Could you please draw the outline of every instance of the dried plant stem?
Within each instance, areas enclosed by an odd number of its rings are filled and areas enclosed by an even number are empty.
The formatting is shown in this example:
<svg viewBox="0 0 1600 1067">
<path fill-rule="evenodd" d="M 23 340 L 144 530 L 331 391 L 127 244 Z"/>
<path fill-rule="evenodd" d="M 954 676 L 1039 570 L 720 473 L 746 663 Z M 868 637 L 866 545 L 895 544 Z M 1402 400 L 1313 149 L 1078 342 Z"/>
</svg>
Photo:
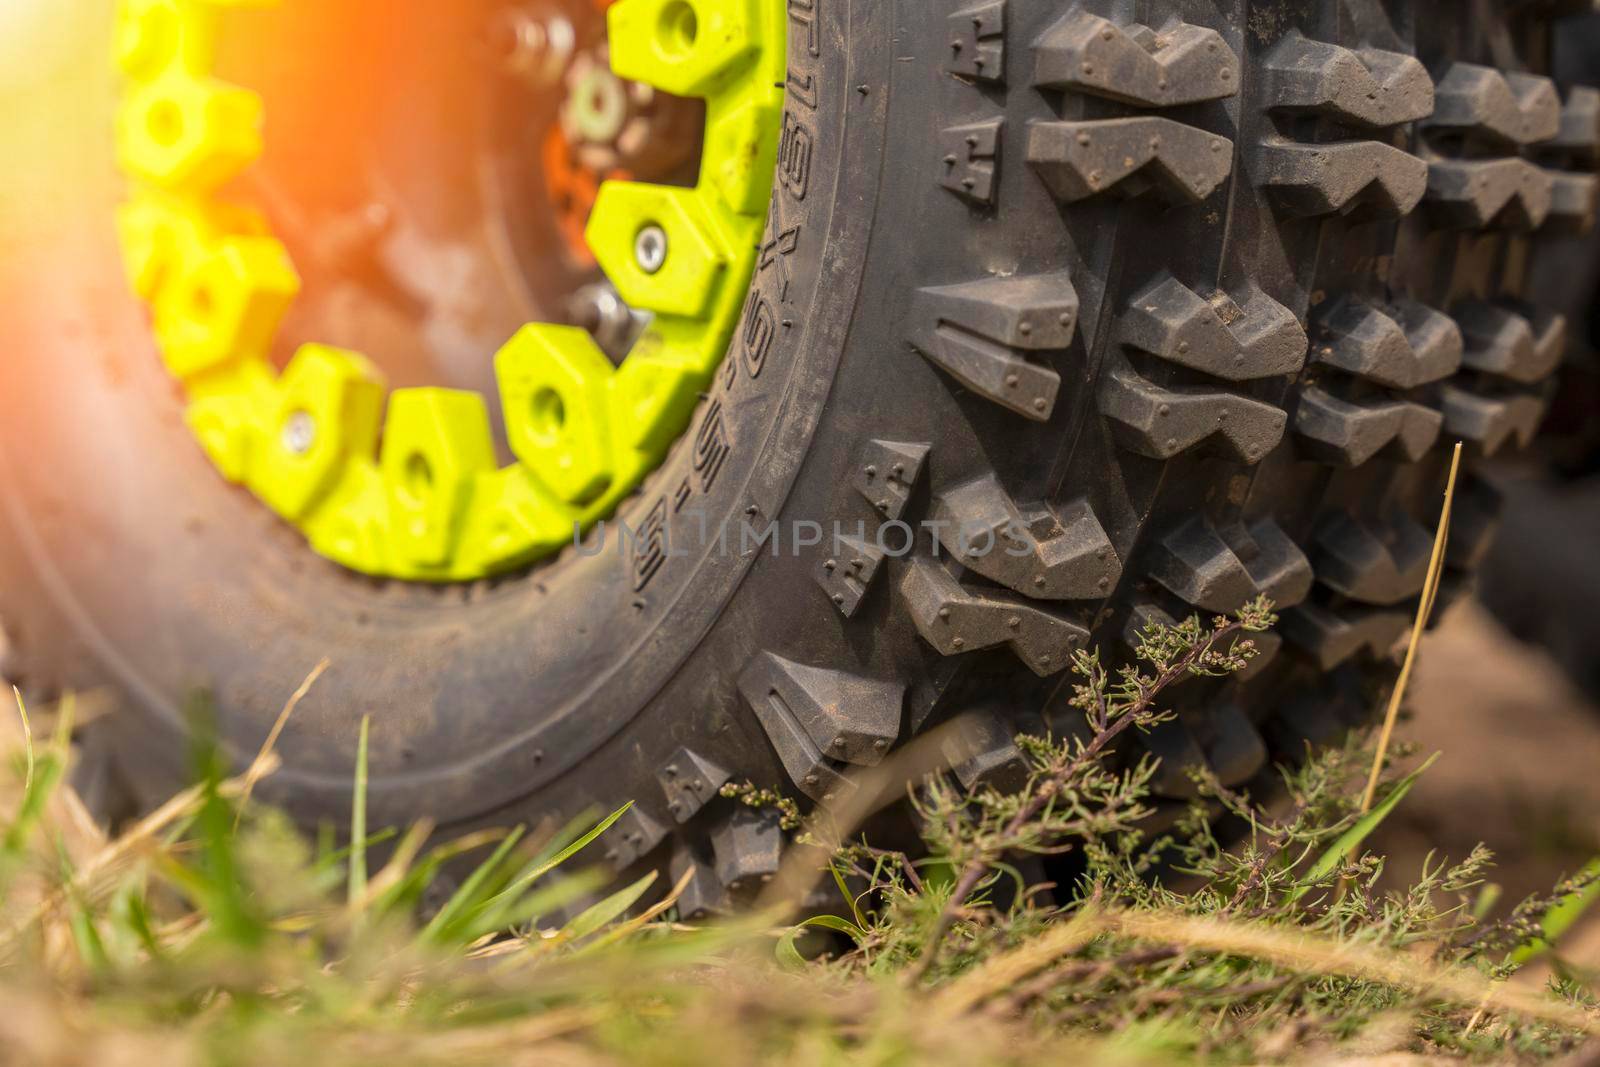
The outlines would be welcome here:
<svg viewBox="0 0 1600 1067">
<path fill-rule="evenodd" d="M 12 687 L 23 730 L 25 761 L 25 770 L 24 793 L 32 790 L 35 772 L 35 757 L 31 726 L 24 698 L 19 687 Z"/>
<path fill-rule="evenodd" d="M 1426 964 L 1407 954 L 1355 942 L 1340 941 L 1309 932 L 1210 916 L 1188 916 L 1175 913 L 1086 910 L 1027 943 L 995 957 L 939 990 L 934 1003 L 939 1011 L 958 1015 L 1027 986 L 1020 984 L 1105 933 L 1146 943 L 1152 963 L 1185 951 L 1253 959 L 1302 974 L 1335 975 L 1411 990 L 1424 998 L 1476 1006 L 1480 1012 L 1511 1012 L 1585 1033 L 1600 1032 L 1600 1023 L 1591 1012 L 1486 978 L 1465 967 Z M 1138 950 L 1129 950 L 1128 959 L 1139 959 Z"/>
<path fill-rule="evenodd" d="M 1370 811 L 1374 802 L 1383 766 L 1404 695 L 1407 688 L 1422 635 L 1433 610 L 1442 572 L 1452 510 L 1463 445 L 1458 441 L 1454 448 L 1440 517 L 1436 532 L 1427 576 L 1399 677 L 1389 701 L 1361 806 L 1362 812 Z"/>
<path fill-rule="evenodd" d="M 276 744 L 290 717 L 330 665 L 330 660 L 325 656 L 312 670 L 284 705 L 263 743 L 254 762 L 247 770 L 242 781 L 242 791 L 235 817 L 236 828 L 253 791 L 265 767 L 264 757 L 275 749 Z"/>
</svg>

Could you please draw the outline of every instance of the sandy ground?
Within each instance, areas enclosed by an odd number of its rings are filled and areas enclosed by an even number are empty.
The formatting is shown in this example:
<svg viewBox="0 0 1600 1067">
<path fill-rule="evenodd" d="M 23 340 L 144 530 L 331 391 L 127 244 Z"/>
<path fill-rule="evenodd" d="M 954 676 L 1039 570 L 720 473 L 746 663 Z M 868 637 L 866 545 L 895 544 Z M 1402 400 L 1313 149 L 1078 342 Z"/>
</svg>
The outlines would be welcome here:
<svg viewBox="0 0 1600 1067">
<path fill-rule="evenodd" d="M 1480 607 L 1471 603 L 1458 606 L 1425 641 L 1408 702 L 1410 716 L 1399 736 L 1417 742 L 1423 755 L 1437 751 L 1442 755 L 1373 842 L 1374 848 L 1391 856 L 1390 874 L 1413 874 L 1430 848 L 1460 859 L 1480 840 L 1496 851 L 1498 866 L 1494 874 L 1507 902 L 1544 890 L 1600 853 L 1600 711 L 1573 688 L 1560 668 L 1541 653 L 1509 639 Z M 1577 929 L 1562 948 L 1572 961 L 1600 968 L 1600 917 Z"/>
</svg>

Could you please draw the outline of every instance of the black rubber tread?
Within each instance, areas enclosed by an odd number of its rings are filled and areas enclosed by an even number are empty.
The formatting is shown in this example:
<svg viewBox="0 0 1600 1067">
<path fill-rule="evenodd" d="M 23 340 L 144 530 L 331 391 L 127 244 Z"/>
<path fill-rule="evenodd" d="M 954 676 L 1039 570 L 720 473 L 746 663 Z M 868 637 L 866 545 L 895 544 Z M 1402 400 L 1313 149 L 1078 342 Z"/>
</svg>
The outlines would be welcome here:
<svg viewBox="0 0 1600 1067">
<path fill-rule="evenodd" d="M 459 596 L 365 583 L 312 561 L 280 529 L 236 500 L 207 503 L 207 519 L 262 557 L 247 564 L 163 528 L 209 566 L 234 562 L 259 582 L 297 566 L 288 592 L 312 599 L 306 616 L 232 627 L 226 569 L 206 573 L 217 602 L 146 603 L 149 633 L 170 645 L 187 612 L 217 633 L 189 648 L 218 692 L 229 743 L 249 752 L 304 669 L 308 646 L 356 640 L 315 629 L 325 617 L 370 612 L 399 634 L 425 610 L 430 646 L 384 646 L 386 669 L 335 678 L 304 705 L 283 741 L 287 760 L 313 764 L 278 793 L 308 818 L 341 811 L 355 711 L 392 700 L 398 712 L 374 732 L 374 819 L 434 812 L 462 826 L 636 803 L 607 843 L 613 863 L 693 871 L 685 913 L 728 908 L 773 872 L 785 838 L 773 814 L 719 794 L 742 780 L 822 801 L 929 724 L 966 715 L 974 726 L 950 753 L 963 785 L 1011 781 L 1021 768 L 1016 728 L 1070 730 L 1068 656 L 1092 641 L 1115 659 L 1148 621 L 1226 612 L 1265 592 L 1286 618 L 1246 677 L 1189 680 L 1175 690 L 1178 718 L 1141 743 L 1166 759 L 1158 792 L 1175 801 L 1193 793 L 1187 769 L 1201 762 L 1238 785 L 1367 719 L 1394 673 L 1389 648 L 1413 614 L 1452 439 L 1466 438 L 1474 461 L 1528 441 L 1540 420 L 1560 319 L 1525 282 L 1537 226 L 1592 217 L 1552 173 L 1591 177 L 1594 100 L 1557 90 L 1536 73 L 1552 8 L 1483 1 L 1489 19 L 1460 19 L 1451 0 L 936 1 L 789 0 L 791 68 L 778 189 L 744 328 L 688 437 L 721 446 L 711 467 L 682 447 L 621 516 L 642 533 L 618 559 L 573 553 L 549 567 Z M 842 523 L 841 539 L 674 555 L 696 507 L 745 521 Z M 1493 495 L 1468 482 L 1452 576 L 1481 559 L 1493 526 Z M 144 705 L 176 701 L 192 665 L 169 650 L 150 657 L 162 680 L 139 694 Z M 10 534 L 0 567 L 34 573 L 44 537 Z M 967 555 L 957 525 L 992 531 L 1018 554 Z M 43 592 L 15 596 L 0 582 L 7 612 L 48 619 Z M 82 579 L 81 593 L 112 613 L 130 601 Z M 13 527 L 41 521 L 20 511 L 43 491 L 33 483 L 13 497 Z M 318 639 L 278 649 L 264 638 L 298 625 Z M 14 375 L 12 384 L 49 400 L 48 375 Z M 193 457 L 173 459 L 193 485 L 207 474 Z M 187 457 L 177 430 L 155 452 Z M 101 634 L 102 660 L 127 656 Z"/>
</svg>

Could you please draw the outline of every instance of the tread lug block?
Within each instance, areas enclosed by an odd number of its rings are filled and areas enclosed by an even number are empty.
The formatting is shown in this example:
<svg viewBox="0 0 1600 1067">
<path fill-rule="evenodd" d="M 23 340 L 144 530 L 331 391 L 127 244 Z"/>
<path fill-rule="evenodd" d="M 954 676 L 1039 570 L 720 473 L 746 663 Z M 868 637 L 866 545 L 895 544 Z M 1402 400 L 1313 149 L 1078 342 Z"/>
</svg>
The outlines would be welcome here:
<svg viewBox="0 0 1600 1067">
<path fill-rule="evenodd" d="M 1078 316 L 1078 297 L 1067 272 L 1052 274 L 988 278 L 966 283 L 921 289 L 914 295 L 910 314 L 915 326 L 910 342 L 924 357 L 971 390 L 1030 419 L 1043 422 L 1051 417 L 1060 385 L 1060 374 L 1048 367 L 1029 362 L 1023 353 L 1065 349 L 1072 341 Z"/>
<path fill-rule="evenodd" d="M 674 886 L 689 870 L 693 872 L 685 889 L 678 899 L 677 908 L 681 918 L 688 921 L 700 920 L 727 913 L 731 910 L 728 893 L 713 867 L 701 861 L 680 844 L 674 851 L 669 870 Z"/>
<path fill-rule="evenodd" d="M 602 838 L 602 843 L 606 845 L 605 858 L 612 867 L 619 870 L 628 867 L 648 853 L 666 837 L 667 829 L 635 805 L 626 812 Z"/>
<path fill-rule="evenodd" d="M 1097 397 L 1098 411 L 1113 422 L 1113 432 L 1122 447 L 1154 459 L 1166 459 L 1201 445 L 1248 464 L 1259 462 L 1282 438 L 1287 421 L 1286 412 L 1270 404 L 1224 391 L 1191 388 L 1167 389 L 1145 380 L 1126 365 L 1112 368 L 1103 379 Z"/>
<path fill-rule="evenodd" d="M 1320 144 L 1264 143 L 1254 153 L 1255 180 L 1269 190 L 1280 208 L 1308 218 L 1366 208 L 1379 215 L 1409 215 L 1429 189 L 1429 166 L 1424 161 L 1390 145 L 1371 140 Z"/>
<path fill-rule="evenodd" d="M 1070 203 L 1108 192 L 1130 197 L 1152 192 L 1173 203 L 1197 203 L 1206 199 L 1226 180 L 1232 169 L 1232 141 L 1215 134 L 1162 117 L 1142 116 L 1084 121 L 1043 121 L 1029 125 L 1027 158 L 1056 199 Z"/>
<path fill-rule="evenodd" d="M 1557 224 L 1566 229 L 1584 233 L 1593 228 L 1600 205 L 1600 178 L 1593 174 L 1547 171 L 1546 175 L 1551 179 L 1551 203 L 1546 224 Z"/>
<path fill-rule="evenodd" d="M 1123 642 L 1131 653 L 1136 653 L 1143 633 L 1155 626 L 1173 627 L 1178 622 L 1172 616 L 1157 605 L 1148 601 L 1139 601 L 1134 604 L 1124 625 L 1121 636 Z"/>
<path fill-rule="evenodd" d="M 879 764 L 900 734 L 905 687 L 901 682 L 861 677 L 837 670 L 801 665 L 769 652 L 760 654 L 742 673 L 739 686 L 765 723 L 775 713 L 797 726 L 818 752 L 825 753 L 829 759 L 867 766 Z"/>
<path fill-rule="evenodd" d="M 953 74 L 970 79 L 1005 84 L 1005 29 L 1006 7 L 1005 0 L 993 0 L 970 7 L 949 16 L 947 22 L 951 40 L 951 54 L 946 69 Z"/>
<path fill-rule="evenodd" d="M 1004 119 L 994 119 L 982 122 L 946 128 L 940 132 L 938 141 L 942 156 L 940 185 L 963 198 L 983 206 L 992 206 L 996 195 L 997 172 L 1004 125 Z"/>
<path fill-rule="evenodd" d="M 874 439 L 863 449 L 852 480 L 856 488 L 885 519 L 891 521 L 899 519 L 918 480 L 930 448 L 929 444 L 899 442 Z"/>
<path fill-rule="evenodd" d="M 1551 180 L 1551 205 L 1547 223 L 1567 231 L 1584 232 L 1592 229 L 1600 210 L 1600 181 L 1593 173 L 1573 173 L 1577 171 L 1593 170 L 1600 161 L 1600 88 L 1573 87 L 1561 111 L 1560 130 L 1555 137 L 1536 146 L 1536 156 L 1548 166 L 1545 172 Z"/>
<path fill-rule="evenodd" d="M 1538 145 L 1540 151 L 1558 153 L 1574 164 L 1586 164 L 1591 166 L 1600 161 L 1600 89 L 1580 86 L 1571 88 L 1561 111 L 1559 131 L 1555 137 Z"/>
<path fill-rule="evenodd" d="M 1434 85 L 1424 65 L 1413 56 L 1373 49 L 1354 50 L 1305 38 L 1296 32 L 1280 41 L 1264 58 L 1264 94 L 1272 109 L 1319 114 L 1348 123 L 1380 128 L 1425 118 L 1434 110 Z"/>
<path fill-rule="evenodd" d="M 815 574 L 818 583 L 838 610 L 847 618 L 853 617 L 866 593 L 873 583 L 884 559 L 884 553 L 875 545 L 857 538 L 839 537 L 834 547 L 834 551 L 819 561 Z"/>
<path fill-rule="evenodd" d="M 730 777 L 729 772 L 685 746 L 678 749 L 656 774 L 666 796 L 668 812 L 680 823 L 686 822 L 714 797 Z"/>
<path fill-rule="evenodd" d="M 1188 604 L 1206 612 L 1231 613 L 1260 594 L 1268 595 L 1280 610 L 1300 603 L 1311 589 L 1312 569 L 1304 554 L 1274 520 L 1264 518 L 1246 529 L 1242 524 L 1232 524 L 1220 530 L 1203 517 L 1196 516 L 1167 534 L 1154 546 L 1149 576 Z"/>
<path fill-rule="evenodd" d="M 1345 467 L 1356 467 L 1387 451 L 1393 452 L 1412 462 L 1419 460 L 1437 443 L 1444 421 L 1440 413 L 1422 405 L 1400 400 L 1355 403 L 1343 400 L 1317 386 L 1306 386 L 1301 391 L 1294 418 L 1294 430 L 1305 452 L 1324 462 Z"/>
<path fill-rule="evenodd" d="M 1026 786 L 1031 769 L 1027 759 L 1015 742 L 1015 731 L 1001 715 L 992 713 L 973 713 L 961 717 L 953 723 L 954 731 L 941 742 L 941 749 L 962 787 L 971 793 L 989 787 L 1003 793 L 1015 792 Z"/>
<path fill-rule="evenodd" d="M 900 582 L 900 591 L 920 635 L 942 655 L 954 655 L 1006 645 L 1036 674 L 1045 678 L 1067 667 L 1073 651 L 1086 645 L 1089 635 L 1084 627 L 1049 613 L 1012 594 L 963 587 L 939 562 L 918 558 L 907 565 Z"/>
<path fill-rule="evenodd" d="M 1319 749 L 1341 744 L 1352 728 L 1369 721 L 1374 712 L 1361 693 L 1361 678 L 1346 667 L 1331 675 L 1328 687 L 1304 692 L 1288 700 L 1267 724 L 1269 736 L 1276 750 L 1291 758 L 1304 756 L 1307 745 Z"/>
<path fill-rule="evenodd" d="M 1425 584 L 1433 540 L 1428 531 L 1406 516 L 1380 526 L 1373 526 L 1344 514 L 1332 520 L 1317 533 L 1316 577 L 1323 585 L 1355 601 L 1380 606 L 1393 606 L 1419 594 Z"/>
<path fill-rule="evenodd" d="M 1453 375 L 1462 363 L 1463 340 L 1460 328 L 1448 315 L 1415 302 L 1402 300 L 1384 308 L 1358 297 L 1345 296 L 1333 302 L 1317 318 L 1311 360 L 1381 385 L 1398 389 L 1409 389 Z"/>
<path fill-rule="evenodd" d="M 1043 505 L 1022 511 L 992 473 L 946 491 L 937 498 L 932 515 L 941 544 L 966 567 L 1014 591 L 1036 599 L 1089 599 L 1106 596 L 1121 575 L 1121 563 L 1105 532 L 1087 502 L 1079 501 L 1054 511 Z"/>
<path fill-rule="evenodd" d="M 1409 627 L 1411 620 L 1406 612 L 1380 609 L 1343 609 L 1338 611 L 1308 602 L 1285 612 L 1279 627 L 1287 641 L 1308 655 L 1321 671 L 1331 670 L 1364 651 L 1375 657 L 1384 657 Z"/>
<path fill-rule="evenodd" d="M 1263 519 L 1247 527 L 1240 521 L 1219 528 L 1220 534 L 1233 553 L 1244 565 L 1258 592 L 1268 595 L 1276 606 L 1286 608 L 1302 602 L 1310 592 L 1314 577 L 1310 563 L 1299 547 L 1273 519 Z"/>
<path fill-rule="evenodd" d="M 779 869 L 784 840 L 778 813 L 770 808 L 755 808 L 742 805 L 720 822 L 710 835 L 716 876 L 730 893 L 739 893 L 770 881 Z"/>
<path fill-rule="evenodd" d="M 917 291 L 914 304 L 939 324 L 949 324 L 1013 349 L 1040 351 L 1055 350 L 1067 347 L 1073 339 L 1080 305 L 1077 294 L 1067 271 L 1048 274 L 999 276 Z"/>
<path fill-rule="evenodd" d="M 1531 310 L 1532 319 L 1506 307 L 1482 302 L 1472 302 L 1456 306 L 1455 315 L 1467 344 L 1463 363 L 1470 368 L 1523 384 L 1541 381 L 1555 371 L 1566 351 L 1566 318 L 1554 312 Z"/>
<path fill-rule="evenodd" d="M 740 690 L 756 715 L 786 771 L 798 789 L 816 801 L 830 802 L 847 794 L 854 786 L 841 775 L 841 766 L 830 761 L 800 723 L 777 687 L 762 684 L 748 672 L 740 680 Z M 758 674 L 763 668 L 763 661 L 759 658 L 753 668 Z"/>
<path fill-rule="evenodd" d="M 1209 736 L 1204 746 L 1208 763 L 1221 784 L 1230 787 L 1242 785 L 1254 777 L 1268 762 L 1267 746 L 1258 729 L 1236 704 L 1224 703 L 1213 711 L 1209 725 Z"/>
<path fill-rule="evenodd" d="M 1172 21 L 1158 30 L 1137 23 L 1123 27 L 1091 13 L 1077 9 L 1053 25 L 1035 46 L 1035 85 L 1092 94 L 1138 106 L 1159 108 L 1235 96 L 1240 83 L 1238 58 L 1214 29 Z"/>
<path fill-rule="evenodd" d="M 1473 443 L 1486 456 L 1493 456 L 1510 442 L 1524 449 L 1530 444 L 1544 418 L 1545 402 L 1540 396 L 1531 394 L 1513 394 L 1498 396 L 1481 395 L 1457 386 L 1447 385 L 1441 389 L 1440 399 L 1447 435 Z"/>
<path fill-rule="evenodd" d="M 1305 363 L 1307 338 L 1294 313 L 1251 284 L 1241 303 L 1221 291 L 1208 300 L 1164 272 L 1133 297 L 1118 324 L 1119 342 L 1168 361 L 1233 382 L 1297 373 Z"/>
<path fill-rule="evenodd" d="M 1436 86 L 1434 112 L 1425 125 L 1432 130 L 1446 130 L 1493 140 L 1509 146 L 1527 145 L 1557 137 L 1561 128 L 1561 104 L 1554 83 L 1548 78 L 1520 73 L 1504 73 L 1489 67 L 1459 62 L 1453 64 Z"/>
<path fill-rule="evenodd" d="M 1433 213 L 1442 221 L 1455 227 L 1480 229 L 1495 226 L 1517 229 L 1535 229 L 1544 224 L 1552 209 L 1554 197 L 1554 179 L 1550 173 L 1519 157 L 1483 160 L 1435 160 L 1428 168 L 1426 192 Z"/>
<path fill-rule="evenodd" d="M 1182 799 L 1196 798 L 1200 795 L 1198 785 L 1190 775 L 1190 769 L 1205 766 L 1207 762 L 1205 753 L 1185 723 L 1180 720 L 1172 719 L 1157 724 L 1139 734 L 1139 743 L 1159 764 L 1151 781 L 1152 792 L 1158 796 Z"/>
</svg>

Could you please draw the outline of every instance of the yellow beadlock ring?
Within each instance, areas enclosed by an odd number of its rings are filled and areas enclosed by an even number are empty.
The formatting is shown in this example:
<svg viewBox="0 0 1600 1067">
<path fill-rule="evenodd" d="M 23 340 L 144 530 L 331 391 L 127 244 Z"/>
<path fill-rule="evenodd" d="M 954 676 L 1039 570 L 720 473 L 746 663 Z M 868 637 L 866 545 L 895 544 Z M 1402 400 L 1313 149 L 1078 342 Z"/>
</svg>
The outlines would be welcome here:
<svg viewBox="0 0 1600 1067">
<path fill-rule="evenodd" d="M 117 117 L 117 157 L 132 189 L 116 218 L 130 285 L 149 306 L 162 359 L 187 390 L 186 420 L 217 468 L 304 532 L 313 550 L 360 573 L 416 580 L 465 581 L 520 567 L 555 551 L 615 508 L 666 457 L 725 353 L 741 312 L 771 191 L 783 99 L 785 18 L 782 0 L 620 0 L 607 12 L 612 68 L 618 76 L 707 102 L 705 145 L 698 183 L 693 189 L 611 181 L 602 186 L 585 235 L 601 267 L 628 305 L 655 314 L 623 363 L 616 368 L 582 329 L 546 324 L 525 325 L 494 357 L 514 465 L 497 470 L 486 403 L 477 393 L 437 388 L 387 390 L 379 370 L 360 354 L 315 344 L 301 346 L 280 376 L 266 357 L 279 324 L 300 286 L 288 253 L 257 211 L 219 199 L 218 191 L 261 155 L 262 99 L 212 75 L 220 9 L 271 6 L 275 0 L 122 0 L 116 56 L 127 86 Z"/>
</svg>

